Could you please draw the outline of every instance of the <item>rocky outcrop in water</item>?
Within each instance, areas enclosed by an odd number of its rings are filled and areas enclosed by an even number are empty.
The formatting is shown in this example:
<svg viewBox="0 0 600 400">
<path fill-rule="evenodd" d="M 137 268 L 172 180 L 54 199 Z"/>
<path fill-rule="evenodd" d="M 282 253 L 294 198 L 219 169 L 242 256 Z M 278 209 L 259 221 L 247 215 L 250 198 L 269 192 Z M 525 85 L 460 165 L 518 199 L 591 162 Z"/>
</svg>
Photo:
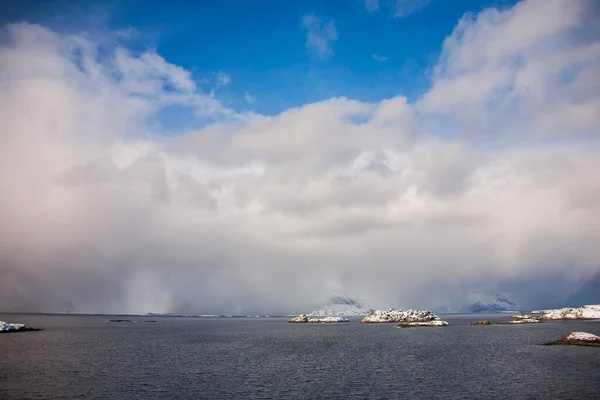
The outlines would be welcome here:
<svg viewBox="0 0 600 400">
<path fill-rule="evenodd" d="M 451 326 L 448 322 L 440 320 L 432 320 L 434 321 L 416 322 L 407 322 L 401 323 L 396 327 L 401 328 L 425 327 L 440 327 Z"/>
<path fill-rule="evenodd" d="M 293 317 L 287 322 L 292 323 L 330 323 L 349 322 L 349 320 L 345 318 L 338 316 L 331 316 L 320 318 L 311 318 L 305 314 L 301 314 Z"/>
<path fill-rule="evenodd" d="M 472 326 L 479 325 L 515 325 L 533 323 L 539 323 L 540 321 L 536 319 L 532 318 L 525 318 L 521 319 L 517 319 L 509 321 L 489 322 L 491 321 L 486 320 L 482 320 L 478 321 L 470 322 L 466 325 Z"/>
<path fill-rule="evenodd" d="M 520 324 L 539 323 L 540 321 L 540 320 L 533 318 L 524 318 L 520 319 L 516 319 L 511 321 L 509 321 L 504 324 Z"/>
<path fill-rule="evenodd" d="M 439 317 L 431 311 L 427 310 L 407 310 L 405 311 L 397 309 L 390 309 L 386 310 L 374 310 L 361 320 L 361 323 L 403 323 L 418 322 L 441 321 L 440 317 Z"/>
<path fill-rule="evenodd" d="M 600 336 L 585 332 L 572 332 L 566 336 L 554 342 L 547 344 L 550 345 L 567 345 L 590 346 L 595 346 L 600 347 Z"/>
<path fill-rule="evenodd" d="M 571 308 L 553 309 L 534 311 L 531 314 L 539 314 L 541 320 L 577 320 L 600 319 L 600 305 L 585 305 L 579 308 Z"/>
<path fill-rule="evenodd" d="M 291 318 L 288 322 L 291 323 L 308 323 L 308 316 L 304 314 L 300 314 Z"/>
<path fill-rule="evenodd" d="M 486 320 L 481 320 L 479 321 L 469 322 L 468 325 L 489 325 L 491 324 L 490 321 Z"/>
<path fill-rule="evenodd" d="M 514 320 L 525 320 L 536 319 L 540 319 L 536 316 L 531 314 L 523 313 L 525 314 L 515 314 L 510 317 Z"/>
<path fill-rule="evenodd" d="M 12 333 L 17 332 L 36 331 L 40 331 L 44 329 L 29 327 L 24 324 L 18 323 L 9 323 L 4 321 L 0 321 L 0 333 Z"/>
</svg>

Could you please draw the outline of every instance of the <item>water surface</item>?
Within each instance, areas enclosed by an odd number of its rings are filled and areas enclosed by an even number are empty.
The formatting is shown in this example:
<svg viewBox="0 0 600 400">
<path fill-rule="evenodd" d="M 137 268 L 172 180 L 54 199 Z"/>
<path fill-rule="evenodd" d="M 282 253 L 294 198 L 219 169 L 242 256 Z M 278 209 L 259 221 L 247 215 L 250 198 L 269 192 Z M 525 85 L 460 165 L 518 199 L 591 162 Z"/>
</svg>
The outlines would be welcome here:
<svg viewBox="0 0 600 400">
<path fill-rule="evenodd" d="M 17 315 L 0 315 L 0 319 L 45 328 L 44 331 L 0 335 L 0 353 L 3 357 L 0 372 L 0 399 L 8 399 L 281 399 L 394 399 L 399 398 L 448 399 L 600 399 L 600 348 L 565 346 L 541 346 L 577 329 L 600 335 L 600 321 L 562 321 L 516 326 L 465 326 L 471 320 L 507 318 L 507 316 L 457 315 L 443 317 L 455 325 L 444 328 L 416 328 L 398 329 L 392 324 L 360 324 L 357 319 L 338 324 L 288 324 L 286 318 L 204 318 Z M 111 323 L 106 320 L 118 318 L 135 322 Z"/>
</svg>

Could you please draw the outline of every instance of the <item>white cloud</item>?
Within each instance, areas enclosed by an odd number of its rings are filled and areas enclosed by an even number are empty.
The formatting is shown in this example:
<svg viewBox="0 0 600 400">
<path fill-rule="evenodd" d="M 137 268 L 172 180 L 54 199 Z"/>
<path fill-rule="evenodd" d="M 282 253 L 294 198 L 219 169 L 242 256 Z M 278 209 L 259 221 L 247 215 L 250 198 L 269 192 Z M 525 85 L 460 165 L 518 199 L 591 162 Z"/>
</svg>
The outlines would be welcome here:
<svg viewBox="0 0 600 400">
<path fill-rule="evenodd" d="M 115 32 L 116 36 L 123 39 L 129 39 L 134 37 L 138 35 L 139 34 L 138 30 L 133 27 L 129 26 L 126 28 L 120 29 L 116 31 Z"/>
<path fill-rule="evenodd" d="M 256 100 L 256 98 L 251 95 L 251 94 L 246 91 L 244 94 L 244 98 L 247 103 L 251 104 L 255 102 Z"/>
<path fill-rule="evenodd" d="M 588 32 L 596 28 L 584 22 L 586 1 L 550 0 L 529 0 L 504 11 L 489 9 L 476 16 L 468 15 L 462 18 L 452 35 L 445 40 L 440 64 L 436 68 L 432 90 L 424 95 L 419 106 L 424 113 L 457 119 L 472 129 L 481 130 L 530 131 L 545 135 L 565 135 L 574 130 L 594 130 L 600 122 L 600 117 L 597 112 L 600 83 L 591 77 L 598 76 L 600 69 L 600 41 L 577 38 L 581 30 L 588 26 Z"/>
<path fill-rule="evenodd" d="M 228 85 L 231 81 L 231 77 L 227 74 L 222 72 L 220 72 L 216 74 L 216 77 L 217 85 L 222 86 Z"/>
<path fill-rule="evenodd" d="M 381 4 L 379 0 L 364 0 L 364 4 L 367 12 L 375 12 L 381 9 L 391 14 L 393 17 L 398 18 L 406 17 L 427 7 L 431 4 L 431 0 L 386 0 Z"/>
<path fill-rule="evenodd" d="M 311 14 L 307 14 L 303 16 L 301 23 L 307 34 L 305 45 L 307 50 L 314 53 L 322 58 L 332 54 L 331 45 L 333 41 L 337 40 L 337 32 L 333 20 L 328 21 L 326 22 L 322 19 Z"/>
<path fill-rule="evenodd" d="M 364 0 L 365 7 L 368 12 L 373 12 L 378 10 L 379 8 L 379 0 Z"/>
<path fill-rule="evenodd" d="M 395 9 L 395 17 L 405 17 L 416 12 L 421 10 L 429 6 L 432 0 L 396 0 Z"/>
<path fill-rule="evenodd" d="M 375 60 L 379 62 L 384 62 L 388 60 L 388 57 L 375 54 L 373 54 L 372 57 Z"/>
<path fill-rule="evenodd" d="M 152 51 L 138 56 L 121 48 L 100 61 L 94 43 L 29 25 L 12 25 L 0 49 L 0 185 L 0 303 L 8 310 L 56 310 L 70 303 L 80 312 L 145 312 L 152 311 L 245 313 L 283 313 L 308 311 L 337 289 L 377 307 L 462 307 L 475 293 L 511 292 L 511 299 L 524 307 L 552 306 L 567 300 L 589 278 L 600 274 L 600 210 L 599 143 L 600 123 L 583 106 L 600 100 L 591 79 L 599 63 L 595 57 L 596 36 L 566 44 L 561 25 L 585 29 L 585 9 L 547 28 L 530 19 L 550 17 L 559 3 L 541 2 L 538 15 L 527 14 L 531 3 L 520 4 L 507 14 L 486 11 L 474 19 L 464 19 L 447 41 L 430 90 L 416 105 L 399 96 L 371 104 L 341 97 L 290 109 L 274 117 L 250 115 L 166 138 L 147 122 L 164 107 L 174 104 L 207 105 L 215 116 L 228 114 L 217 101 L 199 92 L 187 70 L 171 64 Z M 517 52 L 530 70 L 517 66 L 519 78 L 528 89 L 512 111 L 497 119 L 496 108 L 479 104 L 505 75 L 514 74 L 515 65 L 505 60 Z M 563 46 L 571 48 L 579 66 L 568 79 L 557 83 L 555 71 L 571 64 L 563 60 Z M 522 44 L 504 43 L 507 25 L 524 33 Z M 544 140 L 546 130 L 569 138 L 569 142 Z M 455 136 L 463 127 L 475 133 Z M 578 8 L 586 3 L 568 2 Z"/>
</svg>

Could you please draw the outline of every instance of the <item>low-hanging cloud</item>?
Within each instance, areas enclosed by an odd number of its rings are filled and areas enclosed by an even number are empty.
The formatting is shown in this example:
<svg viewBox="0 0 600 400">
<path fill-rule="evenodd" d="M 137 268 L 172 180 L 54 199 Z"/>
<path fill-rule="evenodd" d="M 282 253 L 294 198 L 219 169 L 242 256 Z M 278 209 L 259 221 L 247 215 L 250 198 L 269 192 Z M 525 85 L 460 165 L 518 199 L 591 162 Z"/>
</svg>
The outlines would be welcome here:
<svg viewBox="0 0 600 400">
<path fill-rule="evenodd" d="M 100 49 L 89 37 L 56 33 L 40 26 L 21 24 L 6 26 L 0 52 L 0 306 L 3 310 L 103 312 L 266 313 L 274 314 L 309 311 L 337 291 L 362 299 L 374 307 L 465 307 L 479 293 L 505 292 L 521 307 L 536 307 L 589 297 L 600 273 L 600 176 L 598 107 L 600 60 L 600 39 L 589 30 L 591 1 L 526 1 L 504 11 L 486 10 L 476 16 L 465 16 L 443 44 L 442 56 L 432 76 L 432 88 L 413 104 L 401 95 L 373 104 L 340 97 L 289 109 L 276 116 L 239 115 L 200 89 L 188 71 L 151 52 L 136 54 L 118 46 Z M 166 137 L 152 120 L 168 106 L 186 107 L 198 115 L 218 119 L 203 129 Z"/>
</svg>

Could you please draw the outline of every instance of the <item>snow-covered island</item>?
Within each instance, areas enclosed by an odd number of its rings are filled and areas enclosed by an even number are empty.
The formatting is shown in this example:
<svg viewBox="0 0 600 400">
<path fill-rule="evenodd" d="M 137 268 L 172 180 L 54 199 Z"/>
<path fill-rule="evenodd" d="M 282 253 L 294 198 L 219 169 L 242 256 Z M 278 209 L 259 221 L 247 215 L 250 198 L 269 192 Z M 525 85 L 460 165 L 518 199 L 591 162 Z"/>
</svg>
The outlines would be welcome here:
<svg viewBox="0 0 600 400">
<path fill-rule="evenodd" d="M 9 323 L 4 321 L 0 321 L 0 333 L 25 332 L 23 331 L 40 331 L 43 329 L 29 327 L 24 324 L 18 323 Z"/>
<path fill-rule="evenodd" d="M 538 323 L 541 321 L 535 318 L 518 318 L 520 319 L 515 319 L 507 322 L 507 324 L 523 324 L 534 323 Z"/>
<path fill-rule="evenodd" d="M 600 305 L 585 305 L 579 308 L 570 308 L 552 309 L 533 311 L 530 314 L 539 315 L 539 320 L 577 320 L 600 319 Z"/>
<path fill-rule="evenodd" d="M 600 319 L 600 305 L 586 305 L 579 308 L 570 308 L 552 309 L 532 311 L 529 313 L 517 314 L 513 315 L 511 321 L 496 322 L 482 321 L 477 321 L 469 323 L 468 325 L 495 325 L 518 324 L 522 324 L 537 323 L 554 320 L 589 320 Z"/>
<path fill-rule="evenodd" d="M 361 323 L 429 323 L 425 325 L 412 325 L 415 326 L 446 326 L 448 323 L 444 321 L 438 316 L 431 311 L 427 310 L 407 310 L 405 311 L 397 309 L 389 309 L 387 310 L 374 310 L 361 320 Z M 445 322 L 445 324 L 439 324 Z"/>
<path fill-rule="evenodd" d="M 525 313 L 521 314 L 516 314 L 512 315 L 512 319 L 515 320 L 534 319 L 536 319 L 536 316 L 531 314 Z"/>
<path fill-rule="evenodd" d="M 295 316 L 288 321 L 290 323 L 330 323 L 349 322 L 349 320 L 345 318 L 338 316 L 329 316 L 321 318 L 312 318 L 303 313 L 299 315 Z"/>
<path fill-rule="evenodd" d="M 439 320 L 431 320 L 433 321 L 415 322 L 404 322 L 397 325 L 397 328 L 401 328 L 422 327 L 439 327 L 450 326 L 450 325 L 447 321 Z"/>
<path fill-rule="evenodd" d="M 552 345 L 568 345 L 591 346 L 600 346 L 600 336 L 585 332 L 572 332 L 566 336 L 554 342 L 547 344 Z"/>
<path fill-rule="evenodd" d="M 516 324 L 535 323 L 539 323 L 540 321 L 539 319 L 534 316 L 530 314 L 517 314 L 512 316 L 512 321 L 509 321 L 508 324 Z"/>
</svg>

